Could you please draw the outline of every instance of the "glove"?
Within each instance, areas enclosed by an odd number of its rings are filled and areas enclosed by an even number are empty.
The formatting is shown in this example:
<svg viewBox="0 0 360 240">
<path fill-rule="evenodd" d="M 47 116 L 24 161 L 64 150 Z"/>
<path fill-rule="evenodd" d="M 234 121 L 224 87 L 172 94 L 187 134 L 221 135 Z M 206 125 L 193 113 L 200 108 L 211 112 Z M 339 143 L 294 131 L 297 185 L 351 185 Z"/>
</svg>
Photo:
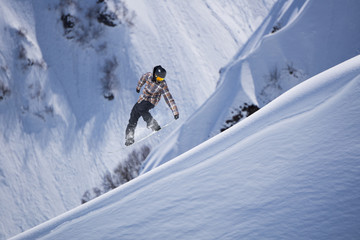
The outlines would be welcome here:
<svg viewBox="0 0 360 240">
<path fill-rule="evenodd" d="M 136 92 L 139 93 L 140 91 L 140 89 L 136 88 Z"/>
<path fill-rule="evenodd" d="M 174 115 L 174 119 L 177 120 L 179 117 L 178 113 L 177 115 Z"/>
</svg>

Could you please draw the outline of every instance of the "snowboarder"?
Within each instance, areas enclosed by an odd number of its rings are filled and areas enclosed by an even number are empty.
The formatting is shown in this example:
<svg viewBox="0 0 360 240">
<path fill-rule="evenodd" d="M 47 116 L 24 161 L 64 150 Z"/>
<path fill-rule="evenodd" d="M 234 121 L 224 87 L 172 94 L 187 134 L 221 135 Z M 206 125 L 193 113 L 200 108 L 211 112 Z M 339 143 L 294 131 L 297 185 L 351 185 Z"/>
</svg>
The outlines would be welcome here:
<svg viewBox="0 0 360 240">
<path fill-rule="evenodd" d="M 137 86 L 136 91 L 139 93 L 143 85 L 146 84 L 142 93 L 139 98 L 137 102 L 132 109 L 130 116 L 129 122 L 126 129 L 125 145 L 128 146 L 134 143 L 134 135 L 137 124 L 139 118 L 142 117 L 147 124 L 147 127 L 155 131 L 159 131 L 161 128 L 156 120 L 152 116 L 149 111 L 151 109 L 155 107 L 160 100 L 163 94 L 166 102 L 172 111 L 176 121 L 179 117 L 179 113 L 177 107 L 173 98 L 169 91 L 166 81 L 164 79 L 166 75 L 166 70 L 160 65 L 154 67 L 153 72 L 149 72 L 144 74 L 140 79 Z"/>
</svg>

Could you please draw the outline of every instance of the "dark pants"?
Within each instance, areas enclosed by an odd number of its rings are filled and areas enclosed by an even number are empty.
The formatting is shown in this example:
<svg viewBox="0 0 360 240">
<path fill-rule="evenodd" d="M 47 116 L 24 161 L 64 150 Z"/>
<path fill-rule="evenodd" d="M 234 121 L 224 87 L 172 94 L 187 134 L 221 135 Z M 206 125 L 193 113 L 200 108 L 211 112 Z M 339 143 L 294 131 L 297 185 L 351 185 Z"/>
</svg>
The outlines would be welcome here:
<svg viewBox="0 0 360 240">
<path fill-rule="evenodd" d="M 142 117 L 147 124 L 148 128 L 149 127 L 153 126 L 157 122 L 153 118 L 149 111 L 150 109 L 155 108 L 153 104 L 147 101 L 143 101 L 135 104 L 131 112 L 129 122 L 126 129 L 126 139 L 130 138 L 134 138 L 134 134 L 137 123 L 139 118 Z"/>
</svg>

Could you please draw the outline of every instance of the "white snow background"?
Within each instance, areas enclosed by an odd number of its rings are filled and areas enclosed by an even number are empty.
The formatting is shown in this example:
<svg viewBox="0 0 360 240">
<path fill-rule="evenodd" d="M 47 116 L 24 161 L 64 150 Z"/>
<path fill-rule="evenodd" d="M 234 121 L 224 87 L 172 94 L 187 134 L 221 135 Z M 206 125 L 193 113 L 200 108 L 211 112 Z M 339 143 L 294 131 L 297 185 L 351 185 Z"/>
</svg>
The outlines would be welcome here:
<svg viewBox="0 0 360 240">
<path fill-rule="evenodd" d="M 46 1 L 8 1 L 0 5 L 0 26 L 3 30 L 0 40 L 0 91 L 2 98 L 0 102 L 0 154 L 1 222 L 0 240 L 23 232 L 12 239 L 360 239 L 360 121 L 360 26 L 360 3 L 356 0 L 302 0 L 256 1 L 239 3 L 232 1 L 213 2 L 207 1 L 127 1 L 128 12 L 124 12 L 121 1 L 108 1 L 106 6 L 120 16 L 116 27 L 105 27 L 96 21 L 90 21 L 92 12 L 86 12 L 96 2 Z M 162 64 L 168 71 L 168 84 L 180 111 L 180 119 L 145 141 L 128 148 L 123 147 L 124 131 L 131 108 L 138 96 L 135 91 L 137 79 L 156 64 Z M 151 152 L 145 162 L 140 176 L 118 188 L 80 206 L 81 194 L 99 184 L 104 173 L 110 171 L 132 151 L 144 144 L 151 146 Z M 260 110 L 224 132 L 218 133 L 235 110 L 246 103 L 260 106 Z M 172 115 L 163 100 L 152 113 L 162 125 L 171 121 Z M 78 16 L 75 31 L 65 34 L 60 18 L 62 12 Z M 136 139 L 150 132 L 140 120 Z M 110 91 L 102 90 L 104 78 L 111 79 Z M 110 92 L 116 97 L 112 102 L 103 97 Z"/>
</svg>

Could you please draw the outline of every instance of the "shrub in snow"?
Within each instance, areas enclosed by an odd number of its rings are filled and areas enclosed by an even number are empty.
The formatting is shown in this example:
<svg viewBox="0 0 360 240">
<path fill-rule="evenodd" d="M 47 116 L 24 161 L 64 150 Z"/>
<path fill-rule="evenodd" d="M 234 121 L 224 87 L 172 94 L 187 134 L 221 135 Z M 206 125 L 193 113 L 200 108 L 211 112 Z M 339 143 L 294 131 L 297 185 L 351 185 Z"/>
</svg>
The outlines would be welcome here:
<svg viewBox="0 0 360 240">
<path fill-rule="evenodd" d="M 18 56 L 22 63 L 22 68 L 23 70 L 27 70 L 28 68 L 32 66 L 36 66 L 44 69 L 46 68 L 46 64 L 43 60 L 39 60 L 33 59 L 32 58 L 28 56 L 26 48 L 24 45 L 21 45 L 19 49 L 19 53 Z"/>
<path fill-rule="evenodd" d="M 135 16 L 135 12 L 130 12 L 123 1 L 103 0 L 99 0 L 93 4 L 88 2 L 84 6 L 84 2 L 72 0 L 61 0 L 58 6 L 60 8 L 61 16 L 60 18 L 64 29 L 64 36 L 68 39 L 73 39 L 82 44 L 88 44 L 91 40 L 99 38 L 104 30 L 104 26 L 115 27 L 123 24 L 127 26 L 133 26 L 133 20 Z"/>
<path fill-rule="evenodd" d="M 9 71 L 7 65 L 3 66 L 3 62 L 5 65 L 5 59 L 0 56 L 1 65 L 0 66 L 0 101 L 11 95 L 11 91 L 7 83 L 10 77 Z"/>
<path fill-rule="evenodd" d="M 104 192 L 107 192 L 113 189 L 114 189 L 120 185 L 118 184 L 116 184 L 114 180 L 113 175 L 108 171 L 103 177 L 102 187 L 103 187 Z"/>
<path fill-rule="evenodd" d="M 113 27 L 114 27 L 121 23 L 118 18 L 116 14 L 108 9 L 107 4 L 106 5 L 105 1 L 98 1 L 98 3 L 102 5 L 99 10 L 98 12 L 97 19 L 99 23 L 102 23 L 108 26 Z"/>
<path fill-rule="evenodd" d="M 53 117 L 54 115 L 54 107 L 52 105 L 48 106 L 49 105 L 45 106 L 44 110 L 44 114 L 45 113 Z"/>
<path fill-rule="evenodd" d="M 278 23 L 274 26 L 273 27 L 271 33 L 274 33 L 280 30 L 281 29 L 281 25 L 282 24 Z"/>
<path fill-rule="evenodd" d="M 138 176 L 142 164 L 150 152 L 150 148 L 148 146 L 144 146 L 138 151 L 134 151 L 129 154 L 126 160 L 118 164 L 118 165 L 111 174 L 108 170 L 102 178 L 102 190 L 96 187 L 92 189 L 92 191 L 88 190 L 84 193 L 81 199 L 81 203 L 83 204 L 101 195 L 102 194 L 114 189 L 123 184 L 130 181 Z"/>
<path fill-rule="evenodd" d="M 231 112 L 232 116 L 231 119 L 226 120 L 224 126 L 219 130 L 222 132 L 233 126 L 237 123 L 242 119 L 249 116 L 258 110 L 259 110 L 259 107 L 253 104 L 250 104 L 244 103 L 244 106 L 238 106 L 240 107 L 235 109 Z"/>
<path fill-rule="evenodd" d="M 8 87 L 3 84 L 1 78 L 0 80 L 0 101 L 4 99 L 4 98 L 9 96 L 11 95 L 11 91 Z"/>
<path fill-rule="evenodd" d="M 137 177 L 139 173 L 142 163 L 146 158 L 150 152 L 150 148 L 146 146 L 142 148 L 141 148 L 140 152 L 133 151 L 133 152 L 129 154 L 129 155 L 126 162 L 120 163 L 114 171 L 116 182 L 116 183 L 121 184 L 125 183 Z"/>
<path fill-rule="evenodd" d="M 288 63 L 286 69 L 290 75 L 292 75 L 297 78 L 299 77 L 298 74 L 298 70 L 294 68 L 292 61 L 291 63 Z"/>
<path fill-rule="evenodd" d="M 135 16 L 135 12 L 130 12 L 123 1 L 118 1 L 117 0 L 116 5 L 114 1 L 97 0 L 98 5 L 99 3 L 100 9 L 98 10 L 98 14 L 97 19 L 99 22 L 111 27 L 114 27 L 121 24 L 125 24 L 129 26 L 133 26 L 134 25 L 133 20 Z"/>
<path fill-rule="evenodd" d="M 102 85 L 102 89 L 104 97 L 109 100 L 113 100 L 114 98 L 114 94 L 113 92 L 115 88 L 116 88 L 118 84 L 118 80 L 117 75 L 115 72 L 117 67 L 118 67 L 118 62 L 116 57 L 111 58 L 113 59 L 109 59 L 105 60 L 105 64 L 103 67 L 102 71 L 103 71 L 105 75 L 104 76 L 101 80 Z"/>
<path fill-rule="evenodd" d="M 290 89 L 306 79 L 307 76 L 302 70 L 295 68 L 293 62 L 287 62 L 286 67 L 280 68 L 277 66 L 275 66 L 269 70 L 269 74 L 264 76 L 264 83 L 262 88 L 260 88 L 260 92 L 258 96 L 258 102 L 265 105 L 273 100 L 284 92 Z"/>
<path fill-rule="evenodd" d="M 26 29 L 21 28 L 21 29 L 16 30 L 16 32 L 19 38 L 18 57 L 22 66 L 23 70 L 27 70 L 28 68 L 32 66 L 36 66 L 42 68 L 42 69 L 46 69 L 46 64 L 44 60 L 33 54 L 38 51 L 37 50 L 36 48 L 34 52 L 34 49 L 36 45 L 32 43 L 32 41 L 27 37 L 27 33 Z M 32 54 L 28 53 L 32 51 Z"/>
<path fill-rule="evenodd" d="M 112 101 L 115 97 L 113 93 L 111 92 L 104 92 L 104 98 L 109 99 L 107 100 Z"/>
<path fill-rule="evenodd" d="M 74 28 L 76 20 L 76 18 L 69 14 L 64 14 L 61 16 L 61 20 L 63 24 L 63 27 L 65 31 L 65 35 L 69 34 L 70 33 L 72 28 Z"/>
<path fill-rule="evenodd" d="M 81 203 L 83 204 L 101 195 L 102 194 L 101 189 L 97 188 L 93 188 L 92 191 L 87 190 L 83 195 L 82 200 L 81 198 Z"/>
<path fill-rule="evenodd" d="M 281 75 L 280 76 L 280 72 L 277 67 L 274 67 L 270 72 L 269 77 L 269 81 L 272 83 L 276 84 L 279 80 Z M 279 88 L 281 87 L 279 86 L 278 86 Z"/>
</svg>

